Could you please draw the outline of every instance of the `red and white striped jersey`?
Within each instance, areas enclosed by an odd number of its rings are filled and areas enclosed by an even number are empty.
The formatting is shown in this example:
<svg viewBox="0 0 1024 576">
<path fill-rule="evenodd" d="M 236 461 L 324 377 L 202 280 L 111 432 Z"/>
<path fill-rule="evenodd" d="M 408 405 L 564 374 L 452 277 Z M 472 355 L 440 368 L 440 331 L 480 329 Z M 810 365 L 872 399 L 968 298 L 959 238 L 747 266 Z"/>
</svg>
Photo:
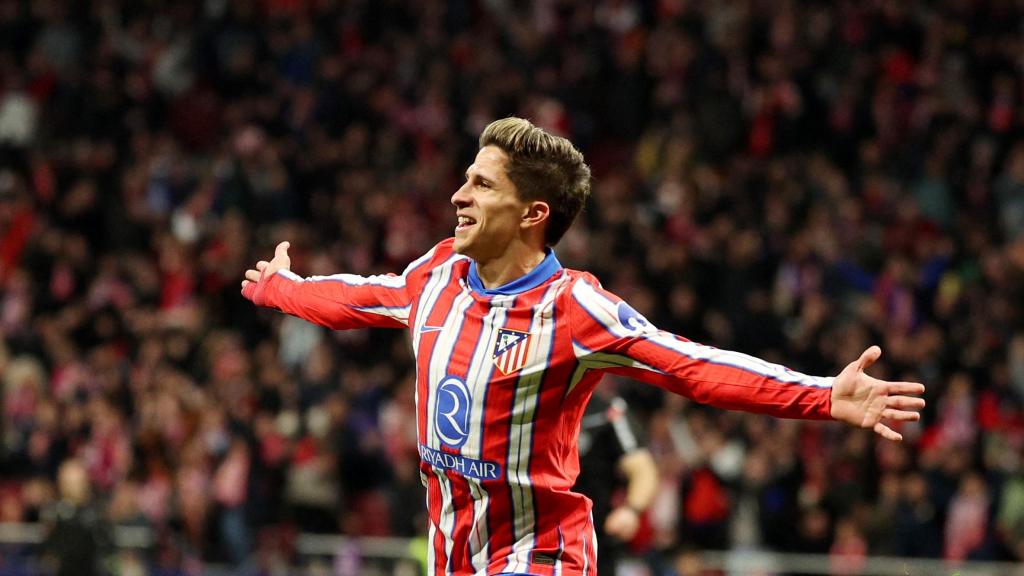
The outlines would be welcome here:
<svg viewBox="0 0 1024 576">
<path fill-rule="evenodd" d="M 720 350 L 659 330 L 618 297 L 604 290 L 591 274 L 562 268 L 552 251 L 531 273 L 497 289 L 485 289 L 471 259 L 453 252 L 451 239 L 444 240 L 400 274 L 364 277 L 344 274 L 301 278 L 286 270 L 248 286 L 244 294 L 255 302 L 334 329 L 377 326 L 409 329 L 417 363 L 416 407 L 421 476 L 426 487 L 429 516 L 429 564 L 431 574 L 490 575 L 509 573 L 540 575 L 595 575 L 596 548 L 588 498 L 570 491 L 579 472 L 577 442 L 581 418 L 594 387 L 604 371 L 625 375 L 714 406 L 793 418 L 829 419 L 831 378 L 812 377 L 739 353 Z"/>
</svg>

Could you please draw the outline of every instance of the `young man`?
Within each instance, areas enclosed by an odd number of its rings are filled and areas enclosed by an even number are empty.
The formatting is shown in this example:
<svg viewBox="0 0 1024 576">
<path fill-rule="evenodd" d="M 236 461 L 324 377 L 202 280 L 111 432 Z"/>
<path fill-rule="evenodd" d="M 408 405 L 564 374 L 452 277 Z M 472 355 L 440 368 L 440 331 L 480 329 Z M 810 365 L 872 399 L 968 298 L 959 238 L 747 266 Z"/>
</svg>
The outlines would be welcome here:
<svg viewBox="0 0 1024 576">
<path fill-rule="evenodd" d="M 879 381 L 864 372 L 881 354 L 873 345 L 835 378 L 811 377 L 743 354 L 714 349 L 659 330 L 589 274 L 563 268 L 551 250 L 572 223 L 590 191 L 590 171 L 581 154 L 566 139 L 550 135 L 523 119 L 509 118 L 491 123 L 481 135 L 479 152 L 466 173 L 466 182 L 451 198 L 458 219 L 454 238 L 444 240 L 398 275 L 362 277 L 344 274 L 303 279 L 291 272 L 287 241 L 278 245 L 273 259 L 246 271 L 241 293 L 252 301 L 337 330 L 371 326 L 409 329 L 416 357 L 418 433 L 422 480 L 426 487 L 429 516 L 429 563 L 432 574 L 595 575 L 597 554 L 589 500 L 571 490 L 579 469 L 576 443 L 582 415 L 593 388 L 604 372 L 623 374 L 715 406 L 791 418 L 834 419 L 874 430 L 887 439 L 902 439 L 884 421 L 915 421 L 923 405 L 921 384 Z"/>
</svg>

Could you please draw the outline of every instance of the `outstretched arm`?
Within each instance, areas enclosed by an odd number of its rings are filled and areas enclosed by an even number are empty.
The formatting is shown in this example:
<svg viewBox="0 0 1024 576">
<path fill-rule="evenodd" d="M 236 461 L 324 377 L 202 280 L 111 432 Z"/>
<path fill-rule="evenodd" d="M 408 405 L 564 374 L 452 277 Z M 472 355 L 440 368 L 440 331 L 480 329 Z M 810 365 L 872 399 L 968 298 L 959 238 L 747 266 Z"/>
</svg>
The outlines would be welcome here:
<svg viewBox="0 0 1024 576">
<path fill-rule="evenodd" d="M 671 392 L 717 407 L 789 418 L 838 420 L 860 427 L 870 428 L 887 439 L 899 441 L 902 437 L 888 426 L 887 422 L 916 420 L 925 400 L 914 397 L 924 392 L 924 386 L 916 383 L 886 382 L 863 373 L 880 356 L 880 349 L 872 347 L 834 378 L 814 377 L 744 354 L 706 346 L 656 328 L 618 297 L 602 289 L 593 280 L 583 279 L 574 284 L 572 295 L 572 335 L 578 360 L 583 368 L 617 373 L 660 386 Z"/>
<path fill-rule="evenodd" d="M 877 379 L 864 372 L 882 355 L 879 346 L 872 346 L 863 352 L 859 359 L 849 364 L 833 381 L 831 400 L 831 415 L 834 419 L 862 428 L 868 428 L 885 438 L 895 441 L 902 441 L 902 435 L 891 429 L 885 422 L 896 422 L 917 421 L 920 417 L 919 411 L 925 406 L 925 399 L 916 397 L 924 393 L 925 388 L 921 383 L 905 382 L 891 382 Z"/>
<path fill-rule="evenodd" d="M 301 278 L 290 271 L 289 242 L 277 244 L 273 260 L 256 262 L 255 268 L 247 270 L 241 283 L 241 295 L 258 305 L 270 307 L 332 329 L 345 329 L 367 327 L 383 327 L 402 328 L 408 325 L 414 290 L 409 287 L 410 281 L 415 283 L 433 254 L 433 250 L 411 264 L 402 275 L 388 274 L 367 277 L 347 274 Z"/>
</svg>

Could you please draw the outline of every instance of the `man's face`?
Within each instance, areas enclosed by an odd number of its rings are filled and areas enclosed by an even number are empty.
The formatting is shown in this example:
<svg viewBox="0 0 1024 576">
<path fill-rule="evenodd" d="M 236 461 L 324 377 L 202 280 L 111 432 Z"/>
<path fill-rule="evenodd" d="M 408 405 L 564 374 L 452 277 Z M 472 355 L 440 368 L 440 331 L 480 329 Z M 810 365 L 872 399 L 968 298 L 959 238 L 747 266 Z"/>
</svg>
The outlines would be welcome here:
<svg viewBox="0 0 1024 576">
<path fill-rule="evenodd" d="M 502 150 L 494 146 L 487 146 L 479 150 L 474 162 L 466 171 L 466 182 L 452 195 L 451 202 L 457 209 L 458 222 L 455 231 L 454 251 L 483 263 L 501 256 L 510 244 L 519 236 L 522 219 L 529 205 L 519 199 L 515 186 L 508 177 L 506 170 L 508 155 Z"/>
</svg>

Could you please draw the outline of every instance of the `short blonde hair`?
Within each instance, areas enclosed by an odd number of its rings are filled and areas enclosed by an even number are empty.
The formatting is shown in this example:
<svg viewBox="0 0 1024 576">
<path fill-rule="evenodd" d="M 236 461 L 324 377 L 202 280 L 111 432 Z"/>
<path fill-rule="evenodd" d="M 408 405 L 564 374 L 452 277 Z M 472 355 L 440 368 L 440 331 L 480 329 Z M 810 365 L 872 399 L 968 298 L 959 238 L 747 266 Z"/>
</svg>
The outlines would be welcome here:
<svg viewBox="0 0 1024 576">
<path fill-rule="evenodd" d="M 539 200 L 548 203 L 551 211 L 545 234 L 545 243 L 550 246 L 557 244 L 583 208 L 591 188 L 591 172 L 581 153 L 568 139 L 551 134 L 522 118 L 510 117 L 490 123 L 484 130 L 479 139 L 480 148 L 491 145 L 498 147 L 509 156 L 507 172 L 522 200 Z"/>
</svg>

